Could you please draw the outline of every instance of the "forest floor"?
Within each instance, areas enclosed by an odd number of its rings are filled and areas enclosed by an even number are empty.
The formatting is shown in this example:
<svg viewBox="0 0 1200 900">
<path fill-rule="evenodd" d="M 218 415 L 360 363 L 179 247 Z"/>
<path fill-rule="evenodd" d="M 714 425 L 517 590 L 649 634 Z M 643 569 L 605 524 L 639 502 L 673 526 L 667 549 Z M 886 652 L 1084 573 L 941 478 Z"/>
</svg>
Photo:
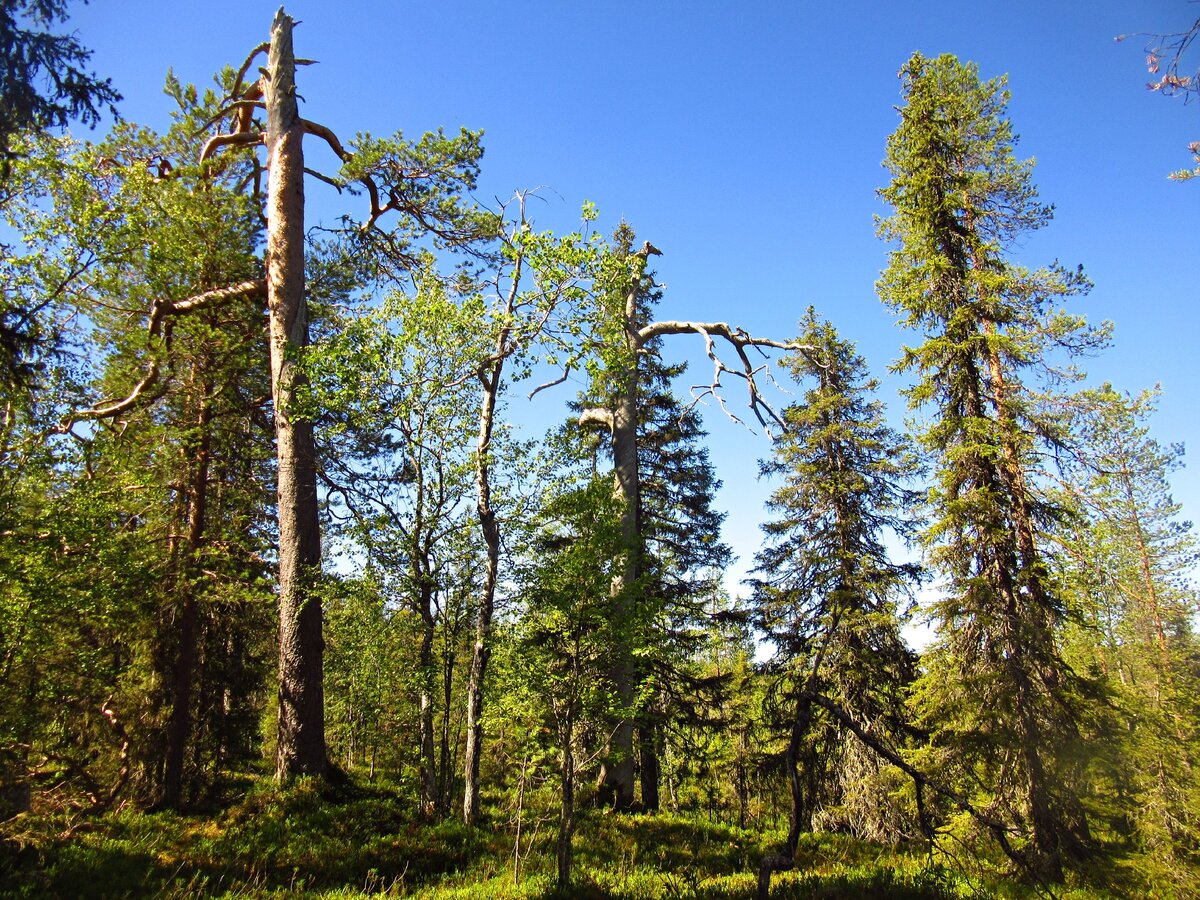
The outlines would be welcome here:
<svg viewBox="0 0 1200 900">
<path fill-rule="evenodd" d="M 754 898 L 759 859 L 781 846 L 783 834 L 715 824 L 702 817 L 671 814 L 618 816 L 589 811 L 581 817 L 575 839 L 575 880 L 569 894 L 553 893 L 555 821 L 525 821 L 518 864 L 512 823 L 472 830 L 455 821 L 426 825 L 415 823 L 411 800 L 389 790 L 347 785 L 331 789 L 302 782 L 283 790 L 259 783 L 230 805 L 192 814 L 122 810 L 72 821 L 62 813 L 27 813 L 0 825 L 0 897 L 68 897 L 307 897 L 340 898 L 377 895 L 443 900 L 531 900 L 558 897 L 640 900 Z M 1073 900 L 1144 895 L 1128 882 L 1125 890 L 1058 886 L 1051 895 L 993 875 L 967 875 L 930 851 L 906 851 L 827 834 L 805 836 L 795 870 L 773 876 L 772 898 L 866 898 L 1051 897 Z"/>
</svg>

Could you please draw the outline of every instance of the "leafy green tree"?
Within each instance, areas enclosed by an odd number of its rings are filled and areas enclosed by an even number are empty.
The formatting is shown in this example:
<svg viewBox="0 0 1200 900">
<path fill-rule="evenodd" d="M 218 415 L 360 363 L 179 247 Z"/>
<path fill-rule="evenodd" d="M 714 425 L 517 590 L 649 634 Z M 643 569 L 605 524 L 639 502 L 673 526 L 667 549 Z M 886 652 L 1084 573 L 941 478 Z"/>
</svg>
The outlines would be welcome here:
<svg viewBox="0 0 1200 900">
<path fill-rule="evenodd" d="M 66 0 L 3 0 L 0 4 L 0 57 L 5 61 L 0 73 L 0 195 L 9 195 L 19 187 L 8 183 L 14 161 L 24 150 L 16 143 L 20 134 L 64 127 L 73 119 L 95 126 L 106 108 L 115 115 L 114 104 L 121 99 L 108 79 L 101 80 L 83 68 L 92 54 L 73 36 L 52 34 L 45 30 L 66 20 Z M 36 306 L 24 307 L 13 303 L 13 296 L 6 292 L 0 293 L 0 387 L 10 391 L 28 383 L 45 362 L 41 358 L 56 347 L 57 337 Z M 0 197 L 0 206 L 7 203 L 7 197 Z"/>
<path fill-rule="evenodd" d="M 267 383 L 254 307 L 241 295 L 211 306 L 193 303 L 214 284 L 256 272 L 257 223 L 251 199 L 235 188 L 245 169 L 206 179 L 185 163 L 200 151 L 197 133 L 217 104 L 215 92 L 204 97 L 171 79 L 167 86 L 179 105 L 174 126 L 165 136 L 122 124 L 99 146 L 78 147 L 67 141 L 41 140 L 15 165 L 11 180 L 22 192 L 7 209 L 25 252 L 10 259 L 10 285 L 55 322 L 83 321 L 58 357 L 78 353 L 80 374 L 68 408 L 40 427 L 70 432 L 97 456 L 91 472 L 64 464 L 60 472 L 82 479 L 107 478 L 110 490 L 134 490 L 140 502 L 128 528 L 144 539 L 152 587 L 141 596 L 157 605 L 149 617 L 128 624 L 141 649 L 121 677 L 143 677 L 146 689 L 122 693 L 124 718 L 138 723 L 129 733 L 142 796 L 176 807 L 210 785 L 229 757 L 244 752 L 255 723 L 232 724 L 258 696 L 262 673 L 249 659 L 258 640 L 242 630 L 258 619 L 266 538 L 258 489 L 267 460 L 253 452 L 258 400 Z M 223 675 L 237 682 L 220 686 Z"/>
<path fill-rule="evenodd" d="M 535 232 L 526 215 L 526 193 L 516 193 L 516 214 L 500 233 L 499 252 L 493 264 L 490 284 L 480 286 L 493 296 L 485 322 L 495 338 L 491 354 L 479 365 L 480 408 L 475 457 L 476 510 L 487 557 L 477 603 L 475 634 L 467 692 L 467 738 L 464 756 L 464 822 L 473 826 L 479 819 L 480 766 L 484 741 L 483 717 L 487 671 L 490 659 L 496 595 L 499 580 L 503 524 L 494 495 L 495 472 L 499 461 L 497 432 L 502 390 L 514 369 L 525 372 L 536 358 L 556 362 L 560 353 L 571 361 L 580 355 L 580 308 L 589 305 L 588 289 L 599 257 L 597 236 L 589 230 L 597 212 L 589 202 L 583 206 L 581 231 L 562 237 Z"/>
<path fill-rule="evenodd" d="M 456 621 L 462 583 L 475 584 L 477 548 L 470 506 L 475 470 L 472 454 L 474 373 L 488 352 L 481 305 L 457 301 L 431 267 L 418 276 L 412 295 L 394 292 L 375 310 L 347 321 L 304 357 L 310 382 L 307 399 L 314 410 L 324 410 L 323 475 L 331 496 L 330 509 L 344 523 L 335 530 L 351 554 L 357 552 L 388 600 L 411 619 L 419 636 L 416 666 L 422 811 L 426 818 L 446 811 L 445 779 L 437 776 L 446 766 L 447 747 L 438 758 L 434 726 L 440 693 L 445 716 L 447 681 L 454 675 L 436 660 L 437 636 Z"/>
<path fill-rule="evenodd" d="M 928 654 L 916 700 L 931 735 L 928 757 L 974 786 L 1026 842 L 1023 856 L 1035 877 L 1053 881 L 1087 853 L 1090 837 L 1080 800 L 1081 725 L 1087 715 L 1083 684 L 1062 660 L 1057 638 L 1066 609 L 1046 561 L 1046 533 L 1058 514 L 1036 478 L 1039 451 L 1058 436 L 1045 396 L 1021 378 L 1055 362 L 1052 353 L 1069 353 L 1100 344 L 1104 336 L 1056 307 L 1088 286 L 1081 273 L 1055 266 L 1030 272 L 1010 259 L 1006 251 L 1016 240 L 1049 222 L 1052 210 L 1038 202 L 1030 162 L 1016 159 L 1014 135 L 1004 113 L 1008 95 L 1002 79 L 982 82 L 975 66 L 946 55 L 933 60 L 916 53 L 903 67 L 900 124 L 889 140 L 885 162 L 893 181 L 880 192 L 895 212 L 880 224 L 880 235 L 896 243 L 877 287 L 883 301 L 899 313 L 905 326 L 922 332 L 923 343 L 905 349 L 897 368 L 919 378 L 908 394 L 913 408 L 933 407 L 920 441 L 935 460 L 936 481 L 928 496 L 932 522 L 925 534 L 933 567 L 942 576 L 941 597 L 931 609 L 940 631 Z"/>
<path fill-rule="evenodd" d="M 763 473 L 784 478 L 767 503 L 775 518 L 764 525 L 768 544 L 758 553 L 751 601 L 752 621 L 774 649 L 767 669 L 779 680 L 775 703 L 789 708 L 781 717 L 789 735 L 784 756 L 793 807 L 784 860 L 793 860 L 800 834 L 811 829 L 814 814 L 826 808 L 867 806 L 877 814 L 889 805 L 886 795 L 860 796 L 880 787 L 862 782 L 857 739 L 813 700 L 822 696 L 891 746 L 903 746 L 907 735 L 906 690 L 915 673 L 914 657 L 901 635 L 897 601 L 910 594 L 919 573 L 913 565 L 893 562 L 885 541 L 912 534 L 909 512 L 916 497 L 904 484 L 915 472 L 915 458 L 904 439 L 885 424 L 882 404 L 870 396 L 878 384 L 868 379 L 864 359 L 810 308 L 800 323 L 799 342 L 810 349 L 788 356 L 786 363 L 797 383 L 812 383 L 801 401 L 783 410 L 788 429 L 774 441 L 774 458 L 762 466 Z M 878 825 L 867 837 L 895 840 L 902 835 L 882 833 Z"/>
<path fill-rule="evenodd" d="M 363 577 L 327 577 L 323 588 L 327 619 L 327 646 L 326 689 L 331 759 L 340 760 L 347 773 L 366 766 L 368 778 L 373 781 L 380 770 L 388 767 L 397 772 L 409 749 L 405 740 L 417 728 L 415 709 L 408 696 L 408 687 L 416 682 L 415 655 L 395 604 L 390 602 L 381 580 L 368 571 Z"/>
</svg>

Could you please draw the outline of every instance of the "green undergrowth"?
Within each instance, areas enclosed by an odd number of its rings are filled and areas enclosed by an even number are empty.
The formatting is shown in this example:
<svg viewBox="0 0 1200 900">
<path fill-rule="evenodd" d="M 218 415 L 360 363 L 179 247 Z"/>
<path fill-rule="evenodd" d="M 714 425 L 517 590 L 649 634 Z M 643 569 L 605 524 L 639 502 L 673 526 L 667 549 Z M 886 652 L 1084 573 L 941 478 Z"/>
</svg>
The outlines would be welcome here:
<svg viewBox="0 0 1200 900">
<path fill-rule="evenodd" d="M 759 859 L 780 845 L 783 835 L 737 828 L 672 814 L 619 816 L 593 812 L 582 815 L 576 837 L 576 881 L 566 895 L 553 892 L 552 824 L 527 828 L 522 842 L 519 879 L 514 879 L 514 835 L 506 828 L 469 829 L 456 822 L 418 825 L 412 804 L 392 791 L 345 785 L 333 788 L 303 780 L 282 790 L 263 782 L 227 808 L 201 814 L 151 813 L 126 810 L 74 823 L 63 815 L 25 814 L 0 826 L 0 896 L 17 898 L 230 897 L 305 897 L 344 898 L 376 895 L 441 900 L 547 900 L 558 897 L 630 900 L 719 900 L 755 897 Z M 795 869 L 773 876 L 772 898 L 1026 898 L 1040 895 L 1009 881 L 965 875 L 932 854 L 881 847 L 841 835 L 809 835 L 801 843 Z M 1063 900 L 1139 895 L 1059 887 L 1054 894 Z"/>
</svg>

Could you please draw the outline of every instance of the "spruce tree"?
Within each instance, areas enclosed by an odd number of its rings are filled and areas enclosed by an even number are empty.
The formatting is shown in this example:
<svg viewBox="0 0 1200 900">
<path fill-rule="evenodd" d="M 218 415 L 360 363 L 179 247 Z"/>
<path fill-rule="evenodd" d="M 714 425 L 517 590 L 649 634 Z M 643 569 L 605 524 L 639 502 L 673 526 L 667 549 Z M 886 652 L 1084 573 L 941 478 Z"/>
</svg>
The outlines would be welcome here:
<svg viewBox="0 0 1200 900">
<path fill-rule="evenodd" d="M 863 757 L 854 737 L 812 700 L 818 694 L 837 704 L 864 727 L 897 745 L 905 731 L 904 694 L 914 672 L 914 658 L 901 635 L 897 603 L 911 589 L 919 572 L 914 565 L 894 563 L 885 542 L 889 535 L 909 535 L 913 529 L 906 516 L 914 495 L 903 483 L 915 470 L 915 457 L 903 437 L 884 424 L 882 403 L 870 398 L 878 383 L 868 378 L 862 357 L 810 308 L 802 321 L 799 342 L 813 349 L 790 356 L 786 362 L 796 380 L 813 382 L 803 401 L 783 411 L 789 429 L 775 441 L 773 459 L 762 465 L 763 473 L 784 478 L 767 503 L 775 518 L 763 525 L 768 541 L 758 555 L 751 602 L 752 620 L 775 648 L 768 667 L 777 678 L 776 703 L 789 736 L 784 756 L 793 804 L 785 860 L 792 860 L 800 833 L 811 829 L 813 814 L 823 807 L 887 806 L 877 790 L 863 805 L 861 794 L 873 788 L 842 776 Z M 874 826 L 867 837 L 898 837 Z"/>
<path fill-rule="evenodd" d="M 1059 437 L 1046 407 L 1047 396 L 1022 376 L 1056 361 L 1055 353 L 1089 347 L 1104 337 L 1056 306 L 1088 285 L 1081 272 L 1054 266 L 1030 272 L 1007 255 L 1014 242 L 1050 221 L 1052 210 L 1039 202 L 1029 161 L 1019 161 L 1005 108 L 1009 98 L 1003 79 L 981 82 L 976 67 L 946 55 L 933 60 L 916 53 L 901 70 L 904 101 L 899 126 L 888 141 L 885 163 L 893 180 L 880 194 L 895 210 L 880 226 L 881 236 L 896 243 L 877 287 L 881 297 L 924 341 L 906 349 L 897 369 L 918 378 L 908 395 L 913 408 L 930 408 L 920 439 L 936 464 L 936 480 L 928 495 L 932 521 L 924 536 L 941 579 L 941 597 L 932 608 L 940 633 L 929 655 L 917 702 L 932 733 L 930 748 L 946 773 L 956 772 L 980 792 L 1023 839 L 1027 873 L 1041 880 L 1060 880 L 1064 864 L 1083 857 L 1090 839 L 1076 784 L 1081 721 L 1086 717 L 1080 682 L 1064 663 L 1057 645 L 1065 608 L 1045 562 L 1045 537 L 1057 514 L 1035 476 L 1039 453 Z"/>
<path fill-rule="evenodd" d="M 689 665 L 707 635 L 704 608 L 732 554 L 719 537 L 723 515 L 711 506 L 719 485 L 703 444 L 705 433 L 695 408 L 686 407 L 672 391 L 670 381 L 684 372 L 687 364 L 667 364 L 662 358 L 662 337 L 653 337 L 630 353 L 618 352 L 606 369 L 598 370 L 575 408 L 586 410 L 584 420 L 602 410 L 616 422 L 623 407 L 634 426 L 624 443 L 634 445 L 624 482 L 631 494 L 618 490 L 635 511 L 627 539 L 632 541 L 633 577 L 624 582 L 623 636 L 632 662 L 625 701 L 631 707 L 642 807 L 657 810 L 665 725 L 670 718 L 697 719 L 700 691 L 710 686 L 688 676 Z M 622 301 L 628 329 L 635 331 L 650 322 L 661 292 L 641 268 Z M 627 258 L 633 242 L 633 231 L 622 224 L 613 238 L 619 260 Z M 612 459 L 618 476 L 623 468 L 616 458 L 621 451 L 615 439 L 597 442 L 595 452 Z M 617 752 L 630 754 L 628 769 L 633 772 L 633 740 Z M 628 806 L 633 801 L 631 781 L 626 799 L 616 798 L 617 806 Z"/>
<path fill-rule="evenodd" d="M 639 680 L 643 699 L 636 723 L 641 804 L 646 810 L 659 808 L 662 759 L 668 730 L 706 719 L 705 707 L 718 683 L 693 676 L 693 662 L 711 636 L 708 608 L 732 553 L 719 536 L 724 515 L 713 506 L 719 484 L 704 444 L 706 436 L 697 411 L 684 405 L 672 390 L 669 381 L 685 372 L 686 364 L 666 365 L 660 355 L 659 340 L 646 347 L 638 398 L 638 456 L 641 473 L 641 535 L 644 547 L 641 604 L 638 619 L 642 625 Z"/>
</svg>

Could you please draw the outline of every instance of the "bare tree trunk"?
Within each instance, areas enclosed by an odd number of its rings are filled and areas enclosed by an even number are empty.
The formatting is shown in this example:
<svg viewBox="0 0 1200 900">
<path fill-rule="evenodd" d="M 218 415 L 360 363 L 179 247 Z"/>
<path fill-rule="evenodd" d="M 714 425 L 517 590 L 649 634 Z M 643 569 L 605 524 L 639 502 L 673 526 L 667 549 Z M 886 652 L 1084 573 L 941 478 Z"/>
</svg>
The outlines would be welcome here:
<svg viewBox="0 0 1200 900">
<path fill-rule="evenodd" d="M 507 328 L 498 340 L 498 357 L 485 381 L 481 403 L 480 428 L 477 449 L 477 512 L 486 548 L 486 566 L 475 628 L 475 640 L 467 692 L 467 737 L 464 767 L 464 822 L 471 827 L 479 821 L 480 763 L 483 739 L 482 722 L 485 678 L 491 651 L 491 637 L 500 554 L 500 528 L 491 504 L 490 459 L 495 410 L 503 364 L 502 354 L 507 340 Z M 513 293 L 519 276 L 519 268 L 514 277 Z M 510 293 L 509 308 L 511 313 L 512 297 Z"/>
<path fill-rule="evenodd" d="M 617 699 L 624 711 L 612 730 L 607 757 L 603 762 L 600 779 L 599 801 L 620 810 L 630 810 L 634 804 L 634 768 L 632 708 L 635 700 L 635 671 L 630 629 L 637 600 L 636 594 L 641 573 L 642 539 L 640 475 L 637 440 L 639 357 L 643 343 L 637 321 L 637 301 L 649 255 L 660 252 L 648 242 L 632 257 L 632 270 L 626 293 L 623 324 L 626 342 L 626 368 L 620 383 L 620 393 L 608 419 L 614 463 L 614 493 L 620 509 L 622 554 L 621 568 L 612 581 L 613 618 L 618 623 L 617 642 L 609 674 Z"/>
<path fill-rule="evenodd" d="M 312 421 L 294 418 L 292 404 L 302 375 L 296 369 L 295 354 L 309 342 L 305 290 L 303 129 L 297 106 L 292 31 L 294 22 L 280 9 L 272 26 L 265 90 L 267 113 L 268 192 L 266 269 L 270 328 L 270 350 L 278 469 L 279 575 L 279 705 L 276 774 L 280 781 L 298 775 L 324 775 L 327 767 L 324 722 L 322 609 L 313 594 L 320 563 L 320 540 Z"/>
</svg>

